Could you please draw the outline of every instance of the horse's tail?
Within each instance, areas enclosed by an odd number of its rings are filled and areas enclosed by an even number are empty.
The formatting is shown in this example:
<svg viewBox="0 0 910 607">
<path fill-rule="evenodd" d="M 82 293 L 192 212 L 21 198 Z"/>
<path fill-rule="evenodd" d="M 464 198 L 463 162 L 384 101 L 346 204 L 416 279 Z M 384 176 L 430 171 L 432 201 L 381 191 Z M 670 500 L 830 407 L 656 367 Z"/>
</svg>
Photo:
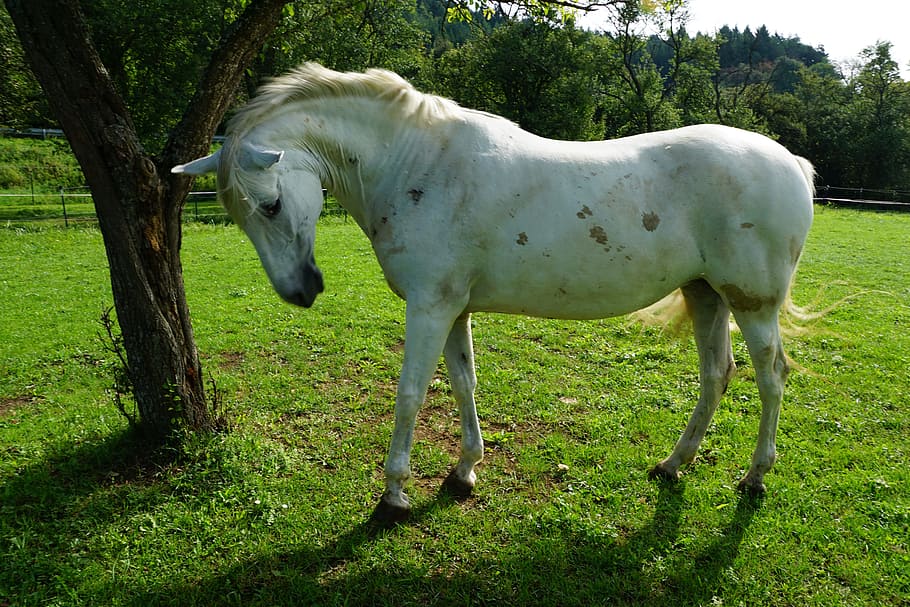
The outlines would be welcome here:
<svg viewBox="0 0 910 607">
<path fill-rule="evenodd" d="M 677 289 L 657 302 L 630 315 L 632 321 L 646 326 L 658 328 L 672 335 L 678 336 L 687 333 L 691 327 L 689 323 L 690 315 L 686 301 L 681 289 Z M 790 336 L 802 334 L 808 330 L 808 324 L 823 317 L 851 296 L 821 310 L 816 310 L 814 305 L 800 306 L 794 303 L 789 289 L 780 310 L 780 325 L 782 333 Z M 735 330 L 736 326 L 731 316 L 731 328 Z M 791 289 L 793 285 L 793 279 L 791 279 Z"/>
<path fill-rule="evenodd" d="M 827 309 L 819 311 L 812 305 L 804 307 L 796 305 L 792 300 L 791 293 L 795 281 L 796 271 L 795 267 L 787 293 L 780 311 L 780 321 L 782 332 L 789 334 L 798 334 L 806 331 L 806 324 L 825 316 L 831 309 Z M 800 170 L 809 188 L 811 199 L 807 202 L 811 206 L 816 192 L 815 187 L 816 171 L 812 163 L 806 158 L 794 155 Z"/>
<path fill-rule="evenodd" d="M 794 156 L 805 179 L 810 188 L 813 198 L 815 195 L 815 180 L 817 173 L 812 163 L 806 158 L 799 156 Z"/>
<path fill-rule="evenodd" d="M 689 322 L 690 316 L 685 298 L 680 289 L 676 289 L 659 301 L 630 315 L 631 320 L 644 325 L 661 329 L 672 335 L 686 334 L 691 326 Z M 820 292 L 815 301 L 806 306 L 800 306 L 794 303 L 790 292 L 795 281 L 795 272 L 779 314 L 781 332 L 788 336 L 800 335 L 810 330 L 811 323 L 822 318 L 844 303 L 856 297 L 871 292 L 865 291 L 846 296 L 834 303 L 820 309 L 819 302 L 824 294 L 824 289 Z M 731 316 L 731 328 L 735 329 L 736 325 Z"/>
<path fill-rule="evenodd" d="M 688 331 L 690 316 L 685 298 L 682 293 L 681 289 L 676 289 L 665 297 L 647 307 L 632 313 L 629 318 L 634 322 L 650 327 L 655 327 L 677 336 Z"/>
</svg>

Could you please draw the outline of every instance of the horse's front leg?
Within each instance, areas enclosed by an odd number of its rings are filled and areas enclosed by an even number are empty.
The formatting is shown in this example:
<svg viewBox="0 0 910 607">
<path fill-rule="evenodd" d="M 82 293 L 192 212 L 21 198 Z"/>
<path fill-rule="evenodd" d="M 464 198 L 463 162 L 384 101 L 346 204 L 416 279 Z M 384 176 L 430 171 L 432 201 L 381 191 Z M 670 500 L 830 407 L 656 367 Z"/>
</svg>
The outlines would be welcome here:
<svg viewBox="0 0 910 607">
<path fill-rule="evenodd" d="M 406 333 L 404 359 L 396 396 L 394 427 L 388 455 L 385 464 L 385 474 L 386 488 L 373 514 L 374 519 L 384 523 L 394 523 L 405 519 L 410 511 L 410 503 L 403 489 L 405 483 L 410 477 L 410 460 L 416 417 L 422 404 L 453 322 L 461 310 L 446 313 L 447 306 L 425 305 L 409 299 L 406 311 Z"/>
<path fill-rule="evenodd" d="M 454 497 L 459 498 L 468 497 L 472 492 L 476 478 L 474 471 L 474 466 L 482 460 L 484 447 L 477 415 L 474 394 L 476 383 L 473 349 L 469 314 L 464 314 L 457 319 L 453 325 L 444 349 L 444 354 L 450 381 L 459 409 L 462 434 L 461 456 L 457 465 L 443 483 L 443 488 Z"/>
</svg>

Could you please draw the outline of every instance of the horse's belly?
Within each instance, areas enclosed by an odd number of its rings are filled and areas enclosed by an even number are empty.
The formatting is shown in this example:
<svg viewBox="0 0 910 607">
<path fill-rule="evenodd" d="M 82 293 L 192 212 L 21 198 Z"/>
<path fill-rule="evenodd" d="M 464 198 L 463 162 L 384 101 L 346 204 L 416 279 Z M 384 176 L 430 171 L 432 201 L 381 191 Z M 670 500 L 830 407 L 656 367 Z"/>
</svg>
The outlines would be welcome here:
<svg viewBox="0 0 910 607">
<path fill-rule="evenodd" d="M 678 258 L 662 264 L 652 258 L 638 264 L 631 255 L 627 256 L 621 252 L 616 256 L 601 260 L 580 258 L 571 265 L 541 262 L 534 268 L 524 264 L 517 264 L 512 270 L 496 269 L 478 277 L 470 291 L 469 311 L 486 311 L 521 314 L 540 317 L 575 319 L 592 319 L 623 315 L 648 306 L 698 275 L 697 265 Z"/>
<path fill-rule="evenodd" d="M 517 314 L 541 318 L 548 318 L 586 320 L 620 316 L 645 307 L 661 298 L 659 296 L 650 301 L 645 300 L 637 304 L 631 304 L 606 298 L 599 300 L 588 299 L 552 297 L 548 299 L 538 298 L 530 298 L 522 300 L 502 300 L 479 298 L 471 300 L 467 309 L 470 312 L 496 312 L 510 314 Z"/>
</svg>

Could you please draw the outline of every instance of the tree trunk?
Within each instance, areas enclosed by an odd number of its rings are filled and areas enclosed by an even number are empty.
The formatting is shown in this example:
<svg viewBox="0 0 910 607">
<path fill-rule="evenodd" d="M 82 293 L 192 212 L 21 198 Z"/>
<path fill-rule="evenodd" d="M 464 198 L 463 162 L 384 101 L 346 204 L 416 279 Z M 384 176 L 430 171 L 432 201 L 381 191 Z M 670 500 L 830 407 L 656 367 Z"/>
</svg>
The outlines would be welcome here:
<svg viewBox="0 0 910 607">
<path fill-rule="evenodd" d="M 207 153 L 212 136 L 230 102 L 245 67 L 278 22 L 285 0 L 254 0 L 217 49 L 197 93 L 157 163 L 142 149 L 128 110 L 98 56 L 77 0 L 5 0 L 29 63 L 40 82 L 82 168 L 92 194 L 110 266 L 112 290 L 141 427 L 155 440 L 164 440 L 182 423 L 194 430 L 210 428 L 213 422 L 206 400 L 203 378 L 184 290 L 180 258 L 182 206 L 191 181 L 168 173 L 172 165 Z"/>
</svg>

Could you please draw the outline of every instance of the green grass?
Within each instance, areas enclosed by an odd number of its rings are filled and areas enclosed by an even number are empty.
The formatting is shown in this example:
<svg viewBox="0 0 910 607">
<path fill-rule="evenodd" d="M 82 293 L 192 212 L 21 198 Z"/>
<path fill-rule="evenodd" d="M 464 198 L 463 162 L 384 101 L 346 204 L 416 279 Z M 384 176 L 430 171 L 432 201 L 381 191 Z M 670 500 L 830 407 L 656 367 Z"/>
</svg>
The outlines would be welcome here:
<svg viewBox="0 0 910 607">
<path fill-rule="evenodd" d="M 458 504 L 436 492 L 457 454 L 458 418 L 442 368 L 421 414 L 413 458 L 415 513 L 407 524 L 379 534 L 365 524 L 382 488 L 381 468 L 391 428 L 393 395 L 402 354 L 403 306 L 385 286 L 368 244 L 354 225 L 335 218 L 321 223 L 317 253 L 328 287 L 311 311 L 289 307 L 275 297 L 248 241 L 235 227 L 188 225 L 185 238 L 185 275 L 198 345 L 234 421 L 232 432 L 188 441 L 178 459 L 140 459 L 108 392 L 111 361 L 98 336 L 100 311 L 111 302 L 101 235 L 93 228 L 0 231 L 0 605 L 819 605 L 905 605 L 910 599 L 910 486 L 907 469 L 910 398 L 910 216 L 820 209 L 801 268 L 794 299 L 821 307 L 853 294 L 804 334 L 788 339 L 788 352 L 803 368 L 790 378 L 778 441 L 780 456 L 762 501 L 743 500 L 733 490 L 756 442 L 759 402 L 745 348 L 737 335 L 734 351 L 740 369 L 716 415 L 699 457 L 676 486 L 648 482 L 647 469 L 670 451 L 698 395 L 694 346 L 618 320 L 574 323 L 478 314 L 474 321 L 479 383 L 477 397 L 488 449 L 474 498 Z"/>
</svg>

